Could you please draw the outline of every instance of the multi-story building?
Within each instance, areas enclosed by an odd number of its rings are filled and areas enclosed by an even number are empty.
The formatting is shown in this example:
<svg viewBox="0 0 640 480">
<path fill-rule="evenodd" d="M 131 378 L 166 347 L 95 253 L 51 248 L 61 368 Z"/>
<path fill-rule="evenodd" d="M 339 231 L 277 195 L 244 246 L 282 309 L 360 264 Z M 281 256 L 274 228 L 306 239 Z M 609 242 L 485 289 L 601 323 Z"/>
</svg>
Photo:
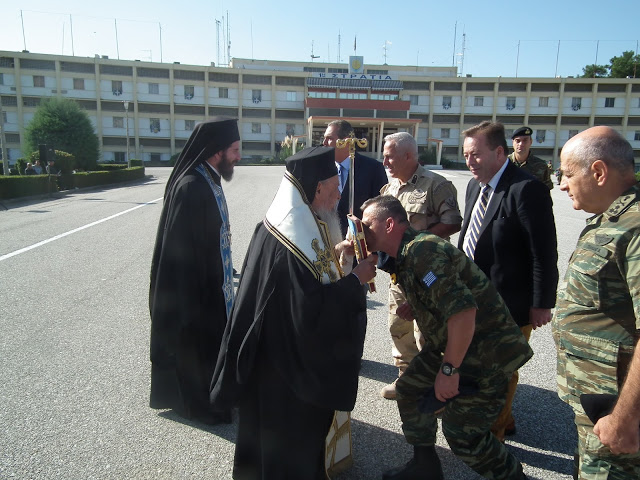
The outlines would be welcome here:
<svg viewBox="0 0 640 480">
<path fill-rule="evenodd" d="M 328 121 L 345 117 L 355 126 L 357 136 L 368 138 L 370 155 L 380 158 L 383 135 L 400 131 L 410 131 L 423 149 L 432 141 L 440 143 L 445 157 L 462 162 L 461 131 L 486 119 L 504 122 L 508 134 L 524 124 L 534 129 L 532 152 L 557 166 L 561 147 L 571 136 L 592 125 L 608 125 L 620 131 L 631 143 L 637 155 L 640 151 L 640 79 L 578 78 L 494 78 L 458 77 L 456 67 L 365 65 L 360 57 L 351 57 L 349 64 L 234 59 L 229 67 L 182 65 L 108 59 L 104 57 L 89 58 L 0 51 L 0 93 L 3 113 L 0 119 L 11 163 L 21 156 L 25 129 L 42 99 L 55 96 L 73 99 L 86 109 L 98 135 L 104 160 L 125 161 L 129 136 L 131 157 L 164 162 L 181 150 L 196 124 L 213 115 L 227 115 L 239 118 L 243 158 L 274 156 L 280 142 L 288 135 L 304 137 L 307 145 L 319 144 Z"/>
</svg>

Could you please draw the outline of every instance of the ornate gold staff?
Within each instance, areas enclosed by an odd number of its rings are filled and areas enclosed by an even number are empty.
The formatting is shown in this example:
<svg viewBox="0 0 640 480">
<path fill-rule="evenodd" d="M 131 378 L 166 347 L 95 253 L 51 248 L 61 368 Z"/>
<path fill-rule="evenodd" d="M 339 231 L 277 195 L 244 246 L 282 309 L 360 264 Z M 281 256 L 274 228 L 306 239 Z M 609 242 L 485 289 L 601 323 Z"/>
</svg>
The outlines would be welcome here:
<svg viewBox="0 0 640 480">
<path fill-rule="evenodd" d="M 338 139 L 336 143 L 337 148 L 343 148 L 348 145 L 349 149 L 349 156 L 351 160 L 351 166 L 349 176 L 349 214 L 347 215 L 348 223 L 348 238 L 353 241 L 357 261 L 359 262 L 366 258 L 368 254 L 364 233 L 361 221 L 354 213 L 354 202 L 355 196 L 354 192 L 355 170 L 355 157 L 356 145 L 361 148 L 365 148 L 369 145 L 367 139 L 357 139 L 352 131 L 350 137 L 343 139 Z M 373 293 L 376 291 L 374 280 L 368 281 L 369 291 Z"/>
</svg>

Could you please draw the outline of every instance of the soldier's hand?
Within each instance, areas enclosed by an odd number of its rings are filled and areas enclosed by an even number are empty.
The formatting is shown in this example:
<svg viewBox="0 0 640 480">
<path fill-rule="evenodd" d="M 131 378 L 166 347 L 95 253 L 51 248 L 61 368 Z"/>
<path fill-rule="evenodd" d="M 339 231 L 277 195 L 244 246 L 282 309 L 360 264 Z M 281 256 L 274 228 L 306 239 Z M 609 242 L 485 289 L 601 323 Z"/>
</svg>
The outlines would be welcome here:
<svg viewBox="0 0 640 480">
<path fill-rule="evenodd" d="M 617 455 L 622 454 L 630 454 L 637 453 L 640 449 L 640 429 L 637 422 L 632 422 L 620 420 L 613 414 L 602 417 L 595 425 L 593 431 L 598 437 L 601 443 L 609 448 L 611 452 Z"/>
<path fill-rule="evenodd" d="M 412 321 L 415 317 L 413 313 L 413 311 L 411 307 L 408 303 L 404 303 L 396 308 L 396 315 L 403 319 L 407 321 Z"/>
<path fill-rule="evenodd" d="M 534 329 L 541 327 L 547 324 L 551 319 L 551 310 L 544 308 L 540 308 L 530 307 L 529 318 L 530 322 Z"/>
<path fill-rule="evenodd" d="M 456 374 L 449 376 L 444 375 L 442 372 L 438 372 L 434 386 L 435 395 L 438 400 L 443 402 L 458 395 L 459 393 L 458 386 L 459 388 L 459 381 L 460 375 L 456 373 Z"/>
<path fill-rule="evenodd" d="M 377 254 L 373 254 L 362 260 L 353 270 L 353 273 L 357 276 L 362 284 L 364 284 L 375 277 L 376 273 L 376 266 L 378 258 Z"/>
</svg>

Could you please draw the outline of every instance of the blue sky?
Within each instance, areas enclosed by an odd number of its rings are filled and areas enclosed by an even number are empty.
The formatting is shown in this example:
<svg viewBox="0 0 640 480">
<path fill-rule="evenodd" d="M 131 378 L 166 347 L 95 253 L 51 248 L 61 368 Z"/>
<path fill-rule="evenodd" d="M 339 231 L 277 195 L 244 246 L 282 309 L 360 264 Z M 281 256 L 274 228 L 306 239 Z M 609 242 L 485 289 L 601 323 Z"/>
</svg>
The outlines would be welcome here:
<svg viewBox="0 0 640 480">
<path fill-rule="evenodd" d="M 3 27 L 0 31 L 0 49 L 21 51 L 25 48 L 34 53 L 70 54 L 86 57 L 98 54 L 116 58 L 148 60 L 203 65 L 218 61 L 216 22 L 229 14 L 231 57 L 300 61 L 309 61 L 312 49 L 317 61 L 337 62 L 339 33 L 341 37 L 340 57 L 344 64 L 353 53 L 354 37 L 357 37 L 357 54 L 364 56 L 365 64 L 381 64 L 385 62 L 383 45 L 387 45 L 387 64 L 400 65 L 451 66 L 454 60 L 463 73 L 478 77 L 515 76 L 522 77 L 545 77 L 579 75 L 586 64 L 595 63 L 604 64 L 624 50 L 636 51 L 640 34 L 640 3 L 636 0 L 583 1 L 541 0 L 536 2 L 496 1 L 491 3 L 460 0 L 455 2 L 427 1 L 310 2 L 235 0 L 192 0 L 180 2 L 161 0 L 57 1 L 24 0 L 3 5 Z M 221 24 L 220 43 L 220 61 L 225 59 Z M 463 32 L 465 50 L 462 58 Z M 20 9 L 24 23 L 23 36 Z"/>
</svg>

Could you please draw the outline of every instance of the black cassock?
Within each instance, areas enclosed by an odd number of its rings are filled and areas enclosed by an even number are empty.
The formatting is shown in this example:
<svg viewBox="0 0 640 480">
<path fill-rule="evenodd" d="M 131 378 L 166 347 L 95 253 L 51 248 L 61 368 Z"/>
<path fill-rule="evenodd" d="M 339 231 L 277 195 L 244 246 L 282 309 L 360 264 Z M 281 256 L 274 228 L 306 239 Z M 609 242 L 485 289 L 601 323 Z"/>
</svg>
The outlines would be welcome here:
<svg viewBox="0 0 640 480">
<path fill-rule="evenodd" d="M 351 411 L 355 403 L 366 325 L 366 300 L 363 289 L 355 275 L 349 275 L 333 283 L 323 285 L 305 265 L 269 232 L 263 224 L 258 224 L 246 256 L 232 315 L 226 330 L 212 383 L 211 400 L 215 409 L 226 410 L 233 406 L 239 406 L 239 428 L 235 454 L 234 479 L 307 479 L 324 478 L 324 445 L 334 410 Z"/>
<path fill-rule="evenodd" d="M 151 337 L 150 351 L 152 366 L 150 407 L 155 408 L 172 408 L 184 417 L 210 421 L 209 388 L 227 318 L 223 288 L 224 281 L 220 245 L 221 214 L 213 192 L 203 176 L 193 171 L 184 176 L 173 191 L 173 195 L 165 200 L 165 206 L 158 230 L 152 266 L 150 291 Z M 219 185 L 221 179 L 210 169 L 215 182 Z"/>
</svg>

